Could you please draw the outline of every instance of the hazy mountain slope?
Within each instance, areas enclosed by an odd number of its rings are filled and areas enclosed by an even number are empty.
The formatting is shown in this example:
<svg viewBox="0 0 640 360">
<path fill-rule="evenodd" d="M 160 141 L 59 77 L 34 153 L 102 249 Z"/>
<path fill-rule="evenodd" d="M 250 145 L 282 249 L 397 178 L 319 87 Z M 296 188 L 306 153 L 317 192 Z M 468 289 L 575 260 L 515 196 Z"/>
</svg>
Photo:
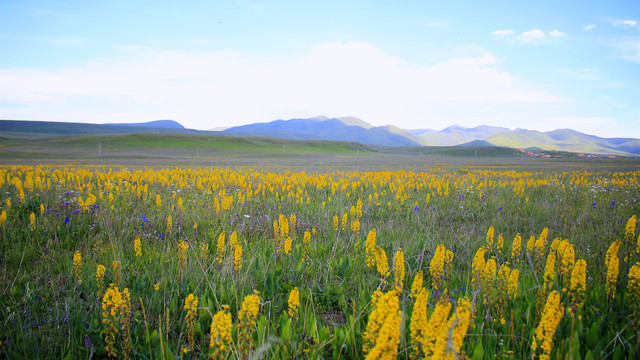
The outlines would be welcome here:
<svg viewBox="0 0 640 360">
<path fill-rule="evenodd" d="M 277 137 L 291 139 L 354 141 L 366 144 L 372 144 L 390 146 L 406 146 L 417 145 L 417 143 L 406 136 L 403 131 L 382 127 L 374 127 L 357 118 L 337 118 L 315 117 L 316 118 L 303 119 L 278 120 L 266 123 L 258 123 L 228 128 L 224 132 L 229 134 L 242 135 L 256 135 Z"/>
<path fill-rule="evenodd" d="M 422 144 L 433 146 L 447 146 L 463 144 L 476 140 L 484 140 L 493 135 L 501 133 L 510 130 L 506 128 L 482 125 L 471 128 L 467 128 L 455 125 L 453 125 L 439 131 L 429 129 L 419 130 L 411 130 L 410 133 L 416 135 L 420 139 Z"/>
<path fill-rule="evenodd" d="M 215 134 L 215 132 L 210 132 L 181 128 L 159 127 L 142 126 L 120 125 L 94 124 L 62 122 L 38 121 L 6 120 L 0 120 L 0 134 L 26 138 L 65 135 L 94 134 L 120 134 L 143 133 L 184 133 L 189 134 L 204 133 Z"/>
<path fill-rule="evenodd" d="M 138 123 L 108 123 L 104 125 L 108 125 L 129 126 L 152 127 L 170 128 L 179 129 L 185 129 L 185 127 L 179 123 L 173 120 L 157 120 L 153 121 Z"/>
<path fill-rule="evenodd" d="M 567 151 L 581 153 L 590 153 L 620 155 L 629 155 L 633 151 L 628 151 L 639 147 L 640 141 L 633 141 L 623 142 L 627 147 L 613 144 L 606 139 L 588 135 L 569 129 L 560 129 L 543 133 L 538 131 L 521 129 L 500 133 L 485 139 L 494 145 L 518 148 L 527 148 L 536 147 L 545 150 L 554 150 Z"/>
</svg>

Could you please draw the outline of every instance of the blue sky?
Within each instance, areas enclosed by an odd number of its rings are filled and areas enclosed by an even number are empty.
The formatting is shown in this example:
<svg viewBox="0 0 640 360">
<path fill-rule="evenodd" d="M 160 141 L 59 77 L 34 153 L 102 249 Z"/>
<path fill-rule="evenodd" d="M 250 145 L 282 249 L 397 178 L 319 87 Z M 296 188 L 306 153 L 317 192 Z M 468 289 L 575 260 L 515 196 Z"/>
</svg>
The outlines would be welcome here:
<svg viewBox="0 0 640 360">
<path fill-rule="evenodd" d="M 97 123 L 147 121 L 171 118 L 190 128 L 207 129 L 296 117 L 331 116 L 355 116 L 375 125 L 391 124 L 407 129 L 424 128 L 441 129 L 453 124 L 470 127 L 483 124 L 545 131 L 563 127 L 606 137 L 640 137 L 640 5 L 634 1 L 537 1 L 526 4 L 510 1 L 461 2 L 457 1 L 268 1 L 114 1 L 104 2 L 70 1 L 0 1 L 0 119 L 24 119 Z"/>
</svg>

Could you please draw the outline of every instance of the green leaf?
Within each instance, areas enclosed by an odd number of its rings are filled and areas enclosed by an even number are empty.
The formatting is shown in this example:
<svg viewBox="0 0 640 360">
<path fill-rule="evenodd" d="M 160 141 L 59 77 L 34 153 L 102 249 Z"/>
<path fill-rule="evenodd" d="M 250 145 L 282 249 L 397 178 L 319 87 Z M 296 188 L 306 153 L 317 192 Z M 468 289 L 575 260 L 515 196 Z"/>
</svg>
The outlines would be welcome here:
<svg viewBox="0 0 640 360">
<path fill-rule="evenodd" d="M 480 360 L 484 358 L 484 353 L 485 353 L 483 348 L 482 341 L 478 341 L 478 342 L 473 351 L 472 358 L 472 360 Z"/>
</svg>

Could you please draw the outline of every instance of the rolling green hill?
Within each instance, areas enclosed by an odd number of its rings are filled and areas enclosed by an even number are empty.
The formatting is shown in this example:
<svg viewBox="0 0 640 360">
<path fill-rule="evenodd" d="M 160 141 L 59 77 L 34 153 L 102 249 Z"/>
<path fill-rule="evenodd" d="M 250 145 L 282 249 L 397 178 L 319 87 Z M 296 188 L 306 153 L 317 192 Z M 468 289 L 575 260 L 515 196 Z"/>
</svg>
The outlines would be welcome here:
<svg viewBox="0 0 640 360">
<path fill-rule="evenodd" d="M 219 132 L 202 131 L 177 127 L 139 125 L 105 124 L 93 124 L 41 121 L 0 120 L 0 136 L 8 137 L 29 138 L 47 137 L 51 136 L 62 135 L 101 134 L 121 134 L 144 133 L 172 133 L 195 134 L 219 134 Z"/>
<path fill-rule="evenodd" d="M 288 154 L 297 153 L 314 153 L 355 154 L 357 148 L 360 153 L 367 153 L 375 150 L 361 144 L 350 142 L 291 140 L 263 137 L 239 137 L 220 135 L 190 134 L 140 133 L 138 134 L 100 134 L 53 136 L 44 138 L 24 139 L 6 142 L 0 147 L 0 158 L 91 158 L 99 156 L 110 156 L 144 158 L 146 157 L 235 156 L 243 154 L 280 154 L 284 152 Z"/>
</svg>

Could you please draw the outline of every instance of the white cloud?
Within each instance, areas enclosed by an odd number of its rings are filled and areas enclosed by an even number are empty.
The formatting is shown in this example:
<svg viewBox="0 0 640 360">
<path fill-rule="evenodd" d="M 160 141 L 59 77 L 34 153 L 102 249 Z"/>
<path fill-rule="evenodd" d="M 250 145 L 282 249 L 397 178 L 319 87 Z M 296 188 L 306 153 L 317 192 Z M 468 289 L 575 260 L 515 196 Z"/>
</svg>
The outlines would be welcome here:
<svg viewBox="0 0 640 360">
<path fill-rule="evenodd" d="M 625 28 L 626 29 L 633 28 L 631 27 L 636 27 L 638 24 L 638 22 L 634 20 L 626 20 L 618 19 L 613 22 L 615 26 L 620 26 Z"/>
<path fill-rule="evenodd" d="M 515 35 L 515 33 L 514 31 L 510 29 L 505 29 L 507 30 L 497 30 L 492 32 L 491 34 L 493 39 L 496 40 L 509 38 Z"/>
<path fill-rule="evenodd" d="M 566 36 L 567 34 L 563 32 L 561 32 L 557 30 L 554 30 L 549 33 L 549 36 L 554 37 L 559 37 Z"/>
<path fill-rule="evenodd" d="M 547 36 L 543 30 L 537 29 L 533 29 L 522 33 L 514 38 L 515 32 L 510 29 L 505 30 L 499 30 L 491 32 L 492 39 L 497 40 L 504 40 L 508 42 L 517 42 L 521 44 L 534 45 L 546 40 Z M 567 34 L 556 29 L 555 29 L 548 33 L 549 38 L 556 38 L 560 37 L 567 36 Z"/>
<path fill-rule="evenodd" d="M 533 44 L 537 43 L 545 37 L 545 33 L 542 30 L 538 29 L 534 29 L 529 31 L 524 32 L 518 36 L 519 41 L 525 44 Z"/>
<path fill-rule="evenodd" d="M 584 26 L 583 30 L 586 31 L 588 31 L 596 28 L 597 26 L 593 24 L 589 24 L 589 25 Z"/>
<path fill-rule="evenodd" d="M 20 69 L 0 69 L 0 103 L 9 103 L 12 107 L 0 107 L 0 118 L 56 120 L 90 122 L 143 121 L 168 118 L 176 120 L 188 127 L 203 129 L 277 119 L 318 115 L 339 116 L 354 115 L 379 126 L 390 123 L 406 128 L 425 127 L 424 121 L 440 121 L 447 124 L 469 125 L 492 122 L 497 115 L 510 126 L 515 124 L 515 119 L 531 115 L 527 109 L 556 104 L 562 100 L 516 78 L 500 69 L 500 60 L 488 53 L 475 57 L 453 57 L 431 66 L 405 60 L 388 54 L 369 43 L 325 43 L 299 58 L 266 58 L 234 51 L 207 52 L 185 51 L 163 51 L 147 48 L 128 48 L 118 57 L 56 70 Z"/>
</svg>

